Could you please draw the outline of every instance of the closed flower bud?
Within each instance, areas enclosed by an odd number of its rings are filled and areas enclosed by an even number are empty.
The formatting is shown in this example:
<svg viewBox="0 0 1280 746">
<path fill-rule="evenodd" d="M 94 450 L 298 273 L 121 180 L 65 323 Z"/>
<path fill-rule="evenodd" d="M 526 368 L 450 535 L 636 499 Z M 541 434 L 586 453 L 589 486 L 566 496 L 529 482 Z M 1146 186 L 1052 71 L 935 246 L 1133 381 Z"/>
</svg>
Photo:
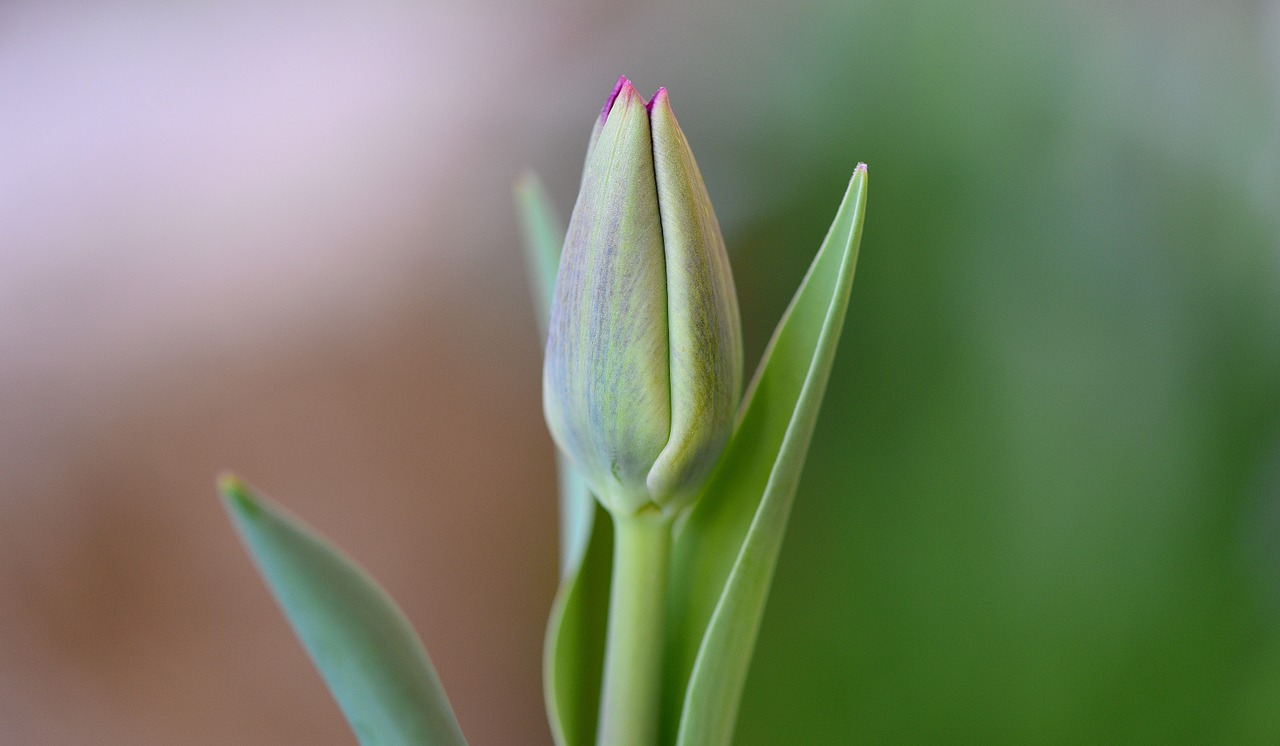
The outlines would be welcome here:
<svg viewBox="0 0 1280 746">
<path fill-rule="evenodd" d="M 580 191 L 567 234 L 553 300 L 544 369 L 544 408 L 552 435 L 609 510 L 631 514 L 653 506 L 669 514 L 693 499 L 732 430 L 743 384 L 741 321 L 723 238 L 694 158 L 671 110 L 666 89 L 660 89 L 648 105 L 625 77 L 614 90 L 594 131 Z"/>
</svg>

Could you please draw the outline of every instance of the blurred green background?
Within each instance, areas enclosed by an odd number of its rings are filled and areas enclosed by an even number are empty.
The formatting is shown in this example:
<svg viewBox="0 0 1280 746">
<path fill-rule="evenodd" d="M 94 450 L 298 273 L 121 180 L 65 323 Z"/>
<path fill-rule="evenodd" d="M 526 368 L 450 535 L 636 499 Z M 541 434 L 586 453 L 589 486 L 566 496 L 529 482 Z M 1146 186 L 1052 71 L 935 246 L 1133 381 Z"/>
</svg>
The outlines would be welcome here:
<svg viewBox="0 0 1280 746">
<path fill-rule="evenodd" d="M 729 244 L 753 361 L 815 252 L 855 163 L 869 163 L 869 207 L 850 315 L 776 578 L 737 731 L 740 744 L 1277 744 L 1280 728 L 1280 2 L 1106 2 L 559 2 L 203 4 L 175 8 L 141 0 L 108 8 L 19 2 L 0 12 L 0 91 L 14 111 L 0 136 L 0 250 L 0 412 L 0 741 L 22 743 L 330 744 L 352 742 L 229 533 L 211 494 L 212 473 L 230 465 L 330 533 L 381 577 L 421 629 L 473 744 L 548 743 L 540 702 L 538 644 L 555 577 L 552 452 L 539 418 L 537 351 L 507 188 L 523 166 L 538 170 L 567 215 L 593 114 L 620 72 L 647 94 L 665 84 L 702 170 Z"/>
<path fill-rule="evenodd" d="M 785 50 L 752 99 L 713 129 L 730 133 L 743 118 L 754 126 L 729 136 L 752 170 L 744 201 L 772 198 L 770 209 L 733 222 L 728 237 L 757 346 L 814 244 L 850 162 L 867 160 L 872 174 L 868 218 L 849 322 L 792 525 L 740 723 L 741 743 L 1280 744 L 1280 534 L 1280 253 L 1275 6 L 1175 4 L 1053 6 L 989 3 L 840 4 L 830 20 L 774 29 Z"/>
</svg>

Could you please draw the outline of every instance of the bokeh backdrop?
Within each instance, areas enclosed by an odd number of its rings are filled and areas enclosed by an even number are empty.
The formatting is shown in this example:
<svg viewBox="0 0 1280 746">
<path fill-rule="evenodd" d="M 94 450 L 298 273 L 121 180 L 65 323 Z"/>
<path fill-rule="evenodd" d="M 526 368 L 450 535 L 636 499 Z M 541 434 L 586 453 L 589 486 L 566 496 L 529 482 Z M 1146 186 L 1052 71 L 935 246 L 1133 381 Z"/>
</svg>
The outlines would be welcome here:
<svg viewBox="0 0 1280 746">
<path fill-rule="evenodd" d="M 646 92 L 667 85 L 727 234 L 754 361 L 816 248 L 855 163 L 871 166 L 867 224 L 848 323 L 783 554 L 739 724 L 739 744 L 1280 744 L 1280 3 L 1276 1 L 800 0 L 793 2 L 227 2 L 12 0 L 0 7 L 0 744 L 340 745 L 354 742 L 222 516 L 211 484 L 228 467 L 317 524 L 383 581 L 422 632 L 473 746 L 549 743 L 540 697 L 540 639 L 556 576 L 553 451 L 540 418 L 540 358 L 509 196 L 520 169 L 537 169 L 567 214 L 593 116 L 620 72 Z"/>
</svg>

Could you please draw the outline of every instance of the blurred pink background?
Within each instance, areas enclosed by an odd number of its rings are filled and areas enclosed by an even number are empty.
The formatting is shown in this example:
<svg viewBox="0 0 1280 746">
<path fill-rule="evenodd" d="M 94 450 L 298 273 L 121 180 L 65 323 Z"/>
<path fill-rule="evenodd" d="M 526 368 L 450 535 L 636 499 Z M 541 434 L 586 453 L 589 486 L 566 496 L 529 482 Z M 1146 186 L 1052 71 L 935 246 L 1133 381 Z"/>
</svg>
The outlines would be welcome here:
<svg viewBox="0 0 1280 746">
<path fill-rule="evenodd" d="M 214 495 L 213 477 L 228 467 L 301 514 L 362 561 L 402 604 L 426 642 L 474 745 L 548 742 L 540 695 L 541 629 L 554 588 L 556 553 L 552 454 L 539 409 L 539 356 L 510 203 L 510 182 L 525 165 L 546 168 L 564 208 L 595 109 L 620 69 L 589 62 L 612 42 L 622 7 L 533 6 L 515 2 L 424 4 L 162 3 L 9 3 L 0 10 L 0 531 L 0 742 L 18 744 L 349 744 L 354 740 L 239 545 Z"/>
</svg>

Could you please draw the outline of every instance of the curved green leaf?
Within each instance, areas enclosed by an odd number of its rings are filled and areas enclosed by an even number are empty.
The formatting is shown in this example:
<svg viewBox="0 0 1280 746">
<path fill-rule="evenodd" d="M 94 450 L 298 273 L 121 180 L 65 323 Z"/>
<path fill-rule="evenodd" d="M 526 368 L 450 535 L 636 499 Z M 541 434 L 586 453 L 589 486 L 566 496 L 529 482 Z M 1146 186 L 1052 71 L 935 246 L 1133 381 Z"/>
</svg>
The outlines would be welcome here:
<svg viewBox="0 0 1280 746">
<path fill-rule="evenodd" d="M 832 225 L 807 274 L 775 332 L 744 401 L 738 425 L 703 495 L 677 531 L 673 553 L 664 695 L 663 742 L 687 746 L 722 746 L 730 741 L 759 626 L 796 489 L 831 368 L 849 300 L 863 221 L 867 183 L 865 165 L 856 169 Z"/>
<path fill-rule="evenodd" d="M 427 654 L 406 618 L 382 589 L 357 566 L 308 527 L 274 503 L 253 493 L 237 479 L 228 475 L 218 482 L 224 503 L 244 543 L 359 740 L 365 746 L 465 746 L 465 740 Z"/>
<path fill-rule="evenodd" d="M 544 695 L 553 736 L 558 746 L 589 746 L 595 742 L 603 667 L 612 565 L 612 522 L 607 513 L 597 505 L 593 507 L 592 532 L 584 553 L 563 580 L 554 602 L 546 633 L 544 652 Z"/>
</svg>

